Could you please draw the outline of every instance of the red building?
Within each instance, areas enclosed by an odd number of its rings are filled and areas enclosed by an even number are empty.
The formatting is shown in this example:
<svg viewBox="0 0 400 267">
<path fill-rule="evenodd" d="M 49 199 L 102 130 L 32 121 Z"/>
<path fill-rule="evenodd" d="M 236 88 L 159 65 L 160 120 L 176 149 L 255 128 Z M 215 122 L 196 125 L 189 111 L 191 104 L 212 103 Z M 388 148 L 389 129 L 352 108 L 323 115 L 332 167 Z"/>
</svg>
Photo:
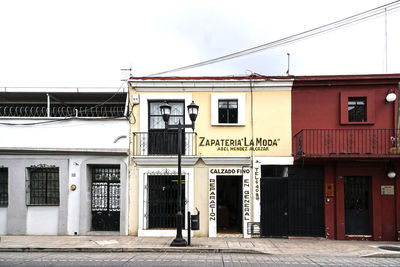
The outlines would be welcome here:
<svg viewBox="0 0 400 267">
<path fill-rule="evenodd" d="M 386 74 L 382 75 L 311 76 L 296 77 L 292 88 L 292 116 L 293 150 L 296 165 L 323 168 L 324 180 L 324 197 L 325 237 L 332 239 L 400 240 L 400 167 L 399 128 L 399 90 L 400 74 Z M 393 173 L 397 173 L 395 178 L 389 178 Z"/>
</svg>

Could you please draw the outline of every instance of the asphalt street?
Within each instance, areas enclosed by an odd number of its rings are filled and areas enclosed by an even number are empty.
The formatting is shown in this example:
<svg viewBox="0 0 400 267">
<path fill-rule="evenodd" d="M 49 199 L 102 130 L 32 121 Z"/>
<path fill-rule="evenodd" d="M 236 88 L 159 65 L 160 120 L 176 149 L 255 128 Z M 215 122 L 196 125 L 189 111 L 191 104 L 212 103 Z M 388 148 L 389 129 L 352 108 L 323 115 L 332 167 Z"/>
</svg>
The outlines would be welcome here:
<svg viewBox="0 0 400 267">
<path fill-rule="evenodd" d="M 188 266 L 192 267 L 197 266 L 259 266 L 400 266 L 400 258 L 374 258 L 331 256 L 284 255 L 246 254 L 216 253 L 121 253 L 74 253 L 70 252 L 60 253 L 38 252 L 0 252 L 0 266 Z"/>
</svg>

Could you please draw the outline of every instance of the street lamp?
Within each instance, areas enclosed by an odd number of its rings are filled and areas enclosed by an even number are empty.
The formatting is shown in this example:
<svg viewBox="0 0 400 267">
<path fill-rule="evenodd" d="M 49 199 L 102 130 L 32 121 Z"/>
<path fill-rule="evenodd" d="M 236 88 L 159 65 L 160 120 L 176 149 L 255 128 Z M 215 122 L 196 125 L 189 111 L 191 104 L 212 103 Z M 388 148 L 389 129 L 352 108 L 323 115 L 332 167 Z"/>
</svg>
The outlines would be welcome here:
<svg viewBox="0 0 400 267">
<path fill-rule="evenodd" d="M 176 237 L 170 245 L 170 246 L 174 246 L 179 247 L 186 246 L 187 244 L 186 240 L 182 236 L 182 220 L 183 216 L 182 209 L 182 203 L 181 199 L 182 193 L 181 165 L 182 145 L 182 129 L 187 128 L 192 128 L 194 131 L 195 125 L 195 121 L 198 114 L 199 106 L 193 102 L 187 106 L 189 116 L 192 123 L 188 125 L 182 125 L 180 119 L 177 125 L 169 125 L 169 120 L 171 113 L 171 106 L 167 104 L 167 102 L 160 106 L 160 111 L 162 116 L 165 123 L 165 129 L 178 129 L 178 201 L 177 199 L 178 205 L 178 210 L 176 216 L 176 220 L 177 230 Z"/>
</svg>

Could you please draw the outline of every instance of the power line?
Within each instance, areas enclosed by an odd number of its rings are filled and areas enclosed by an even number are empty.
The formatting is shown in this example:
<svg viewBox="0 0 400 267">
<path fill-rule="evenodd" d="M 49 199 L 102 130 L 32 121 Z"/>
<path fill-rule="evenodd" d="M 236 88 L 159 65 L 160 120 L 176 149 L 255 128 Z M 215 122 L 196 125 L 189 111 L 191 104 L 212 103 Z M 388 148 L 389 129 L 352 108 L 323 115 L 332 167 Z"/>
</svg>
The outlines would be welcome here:
<svg viewBox="0 0 400 267">
<path fill-rule="evenodd" d="M 164 74 L 186 70 L 203 66 L 213 64 L 224 61 L 244 56 L 262 51 L 280 46 L 286 45 L 295 42 L 321 34 L 326 32 L 335 30 L 355 23 L 364 21 L 371 18 L 381 15 L 383 13 L 389 12 L 400 8 L 400 0 L 384 5 L 380 6 L 345 18 L 334 22 L 330 23 L 296 34 L 274 41 L 261 45 L 229 54 L 212 59 L 181 67 L 161 72 L 148 75 L 146 77 L 163 75 Z"/>
</svg>

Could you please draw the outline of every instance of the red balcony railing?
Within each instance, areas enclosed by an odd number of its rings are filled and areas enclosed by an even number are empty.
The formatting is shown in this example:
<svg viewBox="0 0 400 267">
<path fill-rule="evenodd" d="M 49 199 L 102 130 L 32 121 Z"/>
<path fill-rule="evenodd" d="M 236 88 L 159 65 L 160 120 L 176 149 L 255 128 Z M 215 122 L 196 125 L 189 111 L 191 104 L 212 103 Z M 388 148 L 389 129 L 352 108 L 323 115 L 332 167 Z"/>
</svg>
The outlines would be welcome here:
<svg viewBox="0 0 400 267">
<path fill-rule="evenodd" d="M 395 129 L 303 129 L 295 135 L 296 148 L 295 155 L 299 157 L 377 157 L 400 156 L 399 139 Z"/>
</svg>

